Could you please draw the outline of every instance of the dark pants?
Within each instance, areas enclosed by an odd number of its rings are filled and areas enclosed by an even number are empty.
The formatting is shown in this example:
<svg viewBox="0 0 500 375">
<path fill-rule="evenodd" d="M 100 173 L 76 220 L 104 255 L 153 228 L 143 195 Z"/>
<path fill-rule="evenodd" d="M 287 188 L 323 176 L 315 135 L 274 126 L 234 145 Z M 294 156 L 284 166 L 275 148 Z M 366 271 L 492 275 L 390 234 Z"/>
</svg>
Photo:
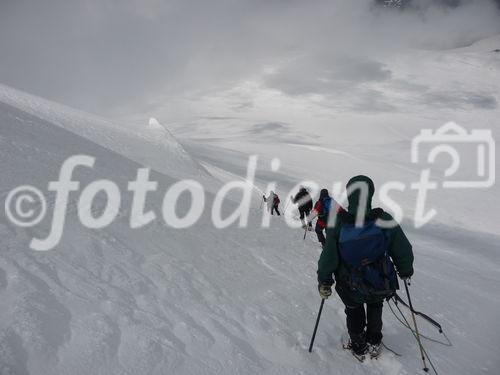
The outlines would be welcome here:
<svg viewBox="0 0 500 375">
<path fill-rule="evenodd" d="M 271 215 L 273 215 L 273 212 L 276 211 L 277 215 L 280 216 L 280 211 L 279 213 L 278 205 L 274 205 L 271 209 Z"/>
<path fill-rule="evenodd" d="M 379 344 L 382 339 L 382 316 L 383 302 L 378 302 L 376 303 L 366 304 L 366 312 L 365 309 L 365 305 L 349 306 L 345 307 L 347 327 L 352 340 L 353 337 L 358 337 L 364 333 L 366 328 L 366 342 L 373 344 Z"/>
<path fill-rule="evenodd" d="M 305 218 L 306 218 L 310 215 L 311 209 L 302 207 L 299 207 L 300 220 L 305 224 Z M 311 227 L 312 227 L 312 223 L 310 222 L 307 224 Z"/>
<path fill-rule="evenodd" d="M 356 303 L 351 300 L 350 294 L 348 286 L 341 282 L 337 282 L 335 289 L 345 306 L 346 322 L 351 341 L 356 346 L 363 347 L 364 343 L 377 344 L 381 342 L 383 336 L 382 333 L 382 321 L 383 301 L 363 304 Z"/>
<path fill-rule="evenodd" d="M 317 223 L 316 222 L 315 231 L 317 235 L 318 239 L 318 240 L 324 247 L 326 240 L 324 233 L 325 228 L 324 228 Z"/>
</svg>

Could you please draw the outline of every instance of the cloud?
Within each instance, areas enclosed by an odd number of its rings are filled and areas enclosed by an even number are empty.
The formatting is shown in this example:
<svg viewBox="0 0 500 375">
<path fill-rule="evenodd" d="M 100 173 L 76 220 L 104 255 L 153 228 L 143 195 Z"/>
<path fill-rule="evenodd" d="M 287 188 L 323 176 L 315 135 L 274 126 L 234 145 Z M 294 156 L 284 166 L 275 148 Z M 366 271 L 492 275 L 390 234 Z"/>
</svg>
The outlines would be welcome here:
<svg viewBox="0 0 500 375">
<path fill-rule="evenodd" d="M 443 108 L 443 107 L 455 109 L 458 108 L 466 109 L 470 108 L 485 109 L 491 110 L 492 109 L 496 109 L 498 104 L 496 98 L 489 94 L 470 92 L 430 92 L 421 98 L 423 104 L 435 107 Z"/>
<path fill-rule="evenodd" d="M 274 73 L 268 74 L 265 78 L 266 85 L 271 88 L 275 88 L 289 95 L 319 94 L 323 95 L 327 95 L 331 93 L 339 93 L 345 90 L 351 89 L 360 83 L 376 81 L 383 81 L 391 78 L 391 71 L 380 62 L 370 60 L 363 57 L 331 56 L 324 58 L 317 58 L 317 56 L 306 56 L 287 63 L 281 68 L 278 68 Z"/>
<path fill-rule="evenodd" d="M 142 0 L 1 0 L 0 5 L 0 82 L 83 109 L 103 114 L 132 113 L 161 104 L 157 100 L 186 95 L 205 95 L 228 89 L 248 80 L 261 80 L 268 86 L 289 95 L 316 93 L 329 95 L 359 87 L 365 82 L 382 82 L 392 78 L 392 71 L 382 62 L 399 50 L 410 47 L 445 49 L 469 44 L 482 37 L 500 33 L 500 16 L 492 0 L 463 0 L 457 8 L 446 8 L 434 1 L 412 1 L 419 7 L 402 12 L 385 10 L 374 6 L 373 0 L 323 0 L 313 1 L 291 0 Z M 249 99 L 239 109 L 244 110 L 253 106 Z M 478 105 L 493 105 L 479 99 Z M 375 107 L 384 108 L 382 98 Z"/>
<path fill-rule="evenodd" d="M 287 132 L 289 129 L 290 125 L 285 123 L 279 122 L 270 122 L 266 123 L 262 123 L 256 124 L 251 127 L 248 132 L 252 134 L 264 134 L 274 136 L 280 133 Z"/>
</svg>

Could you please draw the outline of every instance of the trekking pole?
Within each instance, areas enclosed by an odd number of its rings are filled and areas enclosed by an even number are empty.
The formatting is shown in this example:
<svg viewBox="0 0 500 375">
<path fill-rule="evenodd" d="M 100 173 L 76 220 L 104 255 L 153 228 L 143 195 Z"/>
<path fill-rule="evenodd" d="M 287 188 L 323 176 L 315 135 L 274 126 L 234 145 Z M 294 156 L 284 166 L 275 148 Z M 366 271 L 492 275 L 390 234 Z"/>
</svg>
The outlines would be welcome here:
<svg viewBox="0 0 500 375">
<path fill-rule="evenodd" d="M 432 325 L 438 329 L 439 333 L 443 334 L 445 337 L 441 324 L 440 324 L 436 321 L 424 313 L 414 310 L 415 315 L 421 316 L 422 318 Z M 409 305 L 396 293 L 394 293 L 395 304 L 396 303 L 400 303 L 407 308 L 410 309 Z"/>
<path fill-rule="evenodd" d="M 309 347 L 309 353 L 311 353 L 315 339 L 317 330 L 321 316 L 325 300 L 323 297 L 320 306 L 320 307 L 316 321 L 314 330 Z"/>
<path fill-rule="evenodd" d="M 290 197 L 289 197 L 285 206 L 283 213 L 285 214 L 290 202 Z"/>
<path fill-rule="evenodd" d="M 304 233 L 303 240 L 307 239 L 306 238 L 306 237 L 308 230 L 307 225 L 305 229 L 304 228 Z"/>
<path fill-rule="evenodd" d="M 419 346 L 420 351 L 423 364 L 423 370 L 428 373 L 429 369 L 426 364 L 425 353 L 420 338 L 420 336 L 416 320 L 412 303 L 408 287 L 407 280 L 403 280 L 404 282 L 406 292 L 408 299 L 409 304 L 413 322 L 415 327 L 416 338 Z"/>
</svg>

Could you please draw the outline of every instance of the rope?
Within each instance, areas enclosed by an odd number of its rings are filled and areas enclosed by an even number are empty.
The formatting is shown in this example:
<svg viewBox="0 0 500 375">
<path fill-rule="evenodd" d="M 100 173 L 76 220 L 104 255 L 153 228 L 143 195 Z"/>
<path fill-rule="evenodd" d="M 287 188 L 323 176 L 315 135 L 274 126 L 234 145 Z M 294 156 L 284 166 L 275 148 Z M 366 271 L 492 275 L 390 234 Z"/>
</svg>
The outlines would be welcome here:
<svg viewBox="0 0 500 375">
<path fill-rule="evenodd" d="M 389 347 L 383 342 L 382 341 L 382 346 L 387 350 L 389 351 L 398 357 L 401 357 L 402 355 L 398 353 Z"/>
<path fill-rule="evenodd" d="M 396 303 L 396 307 L 401 315 L 405 323 L 402 323 L 402 322 L 396 315 L 392 308 L 393 307 L 390 307 L 391 311 L 400 322 L 412 332 L 413 336 L 417 339 L 417 336 L 415 331 L 410 326 L 408 321 L 403 313 L 397 304 Z M 429 355 L 426 350 L 422 347 L 423 352 L 427 359 L 428 359 L 429 363 L 435 374 L 435 375 L 439 375 Z M 389 300 L 388 302 L 389 306 L 390 306 Z"/>
<path fill-rule="evenodd" d="M 403 304 L 406 308 L 410 309 L 413 313 L 414 314 L 421 317 L 429 323 L 438 328 L 439 332 L 442 333 L 442 328 L 440 324 L 433 319 L 431 318 L 427 315 L 421 312 L 417 311 L 413 309 L 396 293 L 395 292 L 393 297 L 395 303 L 399 303 Z"/>
<path fill-rule="evenodd" d="M 453 345 L 448 337 L 443 330 L 441 333 L 446 340 L 448 342 L 443 342 L 437 339 L 421 334 L 420 333 L 420 337 L 421 337 L 431 342 L 432 342 L 445 346 L 450 347 L 454 346 Z M 391 311 L 395 317 L 402 325 L 411 330 L 413 330 L 410 326 L 401 320 L 395 313 L 389 301 L 388 300 L 388 304 Z"/>
</svg>

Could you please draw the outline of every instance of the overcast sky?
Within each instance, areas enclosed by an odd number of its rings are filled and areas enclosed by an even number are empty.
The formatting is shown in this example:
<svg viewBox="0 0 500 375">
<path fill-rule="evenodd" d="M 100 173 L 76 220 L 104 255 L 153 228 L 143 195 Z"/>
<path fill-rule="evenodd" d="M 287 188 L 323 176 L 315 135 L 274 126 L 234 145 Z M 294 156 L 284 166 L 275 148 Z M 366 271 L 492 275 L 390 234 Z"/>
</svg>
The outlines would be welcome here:
<svg viewBox="0 0 500 375">
<path fill-rule="evenodd" d="M 258 82 L 292 96 L 315 93 L 324 95 L 348 88 L 355 88 L 360 82 L 386 79 L 392 73 L 378 60 L 404 48 L 450 48 L 468 44 L 480 38 L 500 33 L 500 17 L 497 6 L 488 0 L 463 0 L 461 6 L 452 10 L 434 5 L 435 1 L 425 0 L 417 1 L 420 11 L 397 12 L 376 10 L 370 0 L 214 0 L 0 0 L 0 82 L 69 105 L 106 116 L 140 113 L 158 104 L 158 98 L 220 92 L 247 82 Z"/>
</svg>

